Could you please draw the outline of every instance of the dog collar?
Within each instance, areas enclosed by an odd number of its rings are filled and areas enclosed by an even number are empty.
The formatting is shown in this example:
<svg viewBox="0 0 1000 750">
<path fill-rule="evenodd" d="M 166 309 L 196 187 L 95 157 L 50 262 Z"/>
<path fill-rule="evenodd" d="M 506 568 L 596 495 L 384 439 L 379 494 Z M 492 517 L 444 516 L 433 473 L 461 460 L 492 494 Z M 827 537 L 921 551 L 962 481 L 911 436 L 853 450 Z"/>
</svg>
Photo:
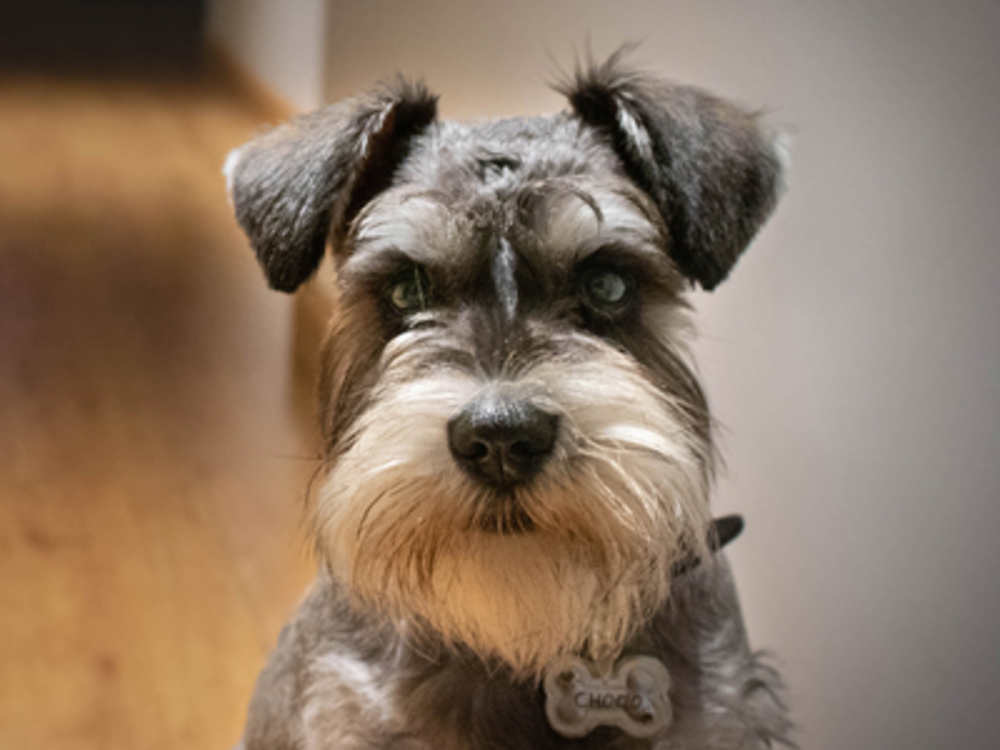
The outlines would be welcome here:
<svg viewBox="0 0 1000 750">
<path fill-rule="evenodd" d="M 549 663 L 544 676 L 545 708 L 550 727 L 566 738 L 580 738 L 600 726 L 615 726 L 634 738 L 648 738 L 665 729 L 673 719 L 670 697 L 671 682 L 668 670 L 661 661 L 651 656 L 630 656 L 603 668 L 592 661 L 575 655 L 564 655 Z M 708 536 L 709 549 L 715 553 L 743 531 L 744 523 L 740 516 L 725 516 L 713 520 Z M 701 563 L 700 558 L 695 557 L 678 563 L 672 572 L 676 576 L 689 572 Z"/>
<path fill-rule="evenodd" d="M 739 515 L 728 515 L 713 519 L 707 534 L 707 542 L 709 550 L 714 553 L 721 549 L 739 536 L 745 527 L 744 519 Z M 697 567 L 702 562 L 699 557 L 693 555 L 676 563 L 671 572 L 672 577 L 679 576 Z"/>
</svg>

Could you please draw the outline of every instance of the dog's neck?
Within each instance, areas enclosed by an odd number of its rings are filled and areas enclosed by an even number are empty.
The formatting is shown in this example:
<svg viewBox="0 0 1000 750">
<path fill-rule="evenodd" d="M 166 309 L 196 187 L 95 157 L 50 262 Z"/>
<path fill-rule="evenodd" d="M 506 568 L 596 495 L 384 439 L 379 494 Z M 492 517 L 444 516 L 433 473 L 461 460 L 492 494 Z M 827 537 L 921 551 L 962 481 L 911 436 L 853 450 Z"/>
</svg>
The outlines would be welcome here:
<svg viewBox="0 0 1000 750">
<path fill-rule="evenodd" d="M 665 666 L 672 683 L 673 730 L 681 736 L 702 725 L 707 715 L 717 722 L 729 721 L 734 732 L 746 713 L 742 698 L 755 677 L 757 667 L 749 649 L 727 562 L 719 555 L 678 578 L 669 602 L 628 642 L 617 661 L 636 656 L 652 657 Z M 420 717 L 431 737 L 453 732 L 456 738 L 471 738 L 471 748 L 578 747 L 590 748 L 645 747 L 644 740 L 636 740 L 614 727 L 599 727 L 583 737 L 570 741 L 558 735 L 545 714 L 545 696 L 538 685 L 529 681 L 516 681 L 502 665 L 488 663 L 463 649 L 445 648 L 430 654 L 406 648 L 404 679 L 398 692 L 407 716 Z M 497 745 L 497 737 L 505 737 L 505 745 Z"/>
<path fill-rule="evenodd" d="M 601 727 L 574 741 L 562 737 L 552 728 L 545 712 L 545 698 L 540 682 L 518 678 L 502 663 L 484 658 L 463 647 L 444 643 L 412 621 L 390 621 L 358 610 L 329 578 L 323 579 L 325 606 L 336 608 L 322 619 L 340 624 L 335 638 L 350 652 L 374 667 L 391 688 L 397 713 L 406 717 L 407 730 L 423 736 L 455 736 L 455 747 L 488 748 L 560 747 L 607 748 L 649 747 L 647 740 L 633 739 L 616 727 Z M 772 693 L 776 676 L 750 653 L 729 566 L 722 553 L 709 560 L 693 561 L 674 581 L 670 599 L 635 633 L 615 659 L 618 663 L 631 657 L 651 657 L 664 665 L 670 677 L 672 714 L 671 736 L 696 738 L 690 747 L 712 747 L 701 742 L 707 722 L 722 734 L 751 730 L 778 735 L 786 728 Z M 717 548 L 732 539 L 734 526 L 717 527 Z"/>
</svg>

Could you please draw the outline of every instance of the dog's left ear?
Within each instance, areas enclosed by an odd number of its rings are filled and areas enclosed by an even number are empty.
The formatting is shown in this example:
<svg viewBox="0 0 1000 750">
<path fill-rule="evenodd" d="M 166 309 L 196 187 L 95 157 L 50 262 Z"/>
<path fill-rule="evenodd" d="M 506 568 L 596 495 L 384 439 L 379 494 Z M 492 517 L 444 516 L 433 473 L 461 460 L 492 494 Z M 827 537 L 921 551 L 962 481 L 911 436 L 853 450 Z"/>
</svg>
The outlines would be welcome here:
<svg viewBox="0 0 1000 750">
<path fill-rule="evenodd" d="M 322 259 L 329 234 L 338 240 L 347 224 L 364 204 L 390 185 L 394 171 L 407 154 L 411 137 L 425 129 L 436 117 L 437 99 L 421 84 L 413 84 L 399 78 L 361 98 L 350 100 L 301 116 L 262 135 L 230 154 L 224 169 L 237 219 L 247 235 L 272 288 L 291 293 L 314 273 Z"/>
<path fill-rule="evenodd" d="M 556 87 L 567 96 L 578 118 L 603 133 L 621 160 L 629 177 L 655 200 L 670 233 L 669 253 L 681 272 L 710 291 L 724 279 L 775 206 L 781 187 L 782 158 L 778 148 L 761 130 L 754 115 L 698 89 L 676 85 L 628 70 L 621 63 L 623 49 L 602 65 L 593 64 L 578 70 L 573 80 Z"/>
</svg>

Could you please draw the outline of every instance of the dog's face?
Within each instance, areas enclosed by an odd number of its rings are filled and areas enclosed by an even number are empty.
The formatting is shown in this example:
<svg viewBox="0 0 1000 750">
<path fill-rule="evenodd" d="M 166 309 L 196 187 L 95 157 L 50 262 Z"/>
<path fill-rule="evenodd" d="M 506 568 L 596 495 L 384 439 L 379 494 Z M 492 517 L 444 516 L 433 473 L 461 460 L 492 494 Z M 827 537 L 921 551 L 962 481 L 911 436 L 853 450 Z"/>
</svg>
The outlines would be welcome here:
<svg viewBox="0 0 1000 750">
<path fill-rule="evenodd" d="M 774 205 L 780 171 L 775 153 L 750 116 L 708 95 L 623 72 L 614 61 L 579 75 L 567 88 L 574 111 L 553 117 L 468 124 L 434 122 L 435 99 L 400 81 L 370 96 L 301 118 L 241 148 L 228 166 L 234 204 L 273 286 L 291 291 L 314 271 L 330 238 L 337 279 L 336 311 L 325 352 L 321 394 L 328 474 L 310 510 L 318 544 L 330 571 L 362 602 L 532 675 L 563 651 L 611 654 L 668 596 L 671 566 L 704 552 L 713 457 L 709 413 L 684 351 L 687 311 L 683 294 L 693 280 L 709 289 L 721 281 Z"/>
</svg>

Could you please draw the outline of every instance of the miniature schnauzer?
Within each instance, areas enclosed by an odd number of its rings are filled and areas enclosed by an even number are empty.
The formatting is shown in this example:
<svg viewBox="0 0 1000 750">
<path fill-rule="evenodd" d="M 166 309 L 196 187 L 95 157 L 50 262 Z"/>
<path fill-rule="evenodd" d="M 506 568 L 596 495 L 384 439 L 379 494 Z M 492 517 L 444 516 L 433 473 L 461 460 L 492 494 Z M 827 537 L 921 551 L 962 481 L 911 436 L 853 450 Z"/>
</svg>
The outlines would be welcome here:
<svg viewBox="0 0 1000 750">
<path fill-rule="evenodd" d="M 233 152 L 225 168 L 235 211 L 273 288 L 291 293 L 314 273 L 329 245 L 335 266 L 335 312 L 322 360 L 323 481 L 308 505 L 309 525 L 323 564 L 317 580 L 258 681 L 242 744 L 248 750 L 623 748 L 761 748 L 790 743 L 778 675 L 749 649 L 730 570 L 717 549 L 741 529 L 740 518 L 711 519 L 708 500 L 715 462 L 711 416 L 684 347 L 689 329 L 686 293 L 695 283 L 709 291 L 722 282 L 772 210 L 781 189 L 782 153 L 754 115 L 698 89 L 668 83 L 629 69 L 617 54 L 604 64 L 587 64 L 559 85 L 571 108 L 554 116 L 462 123 L 436 120 L 436 96 L 401 77 L 364 96 L 298 117 Z"/>
</svg>

